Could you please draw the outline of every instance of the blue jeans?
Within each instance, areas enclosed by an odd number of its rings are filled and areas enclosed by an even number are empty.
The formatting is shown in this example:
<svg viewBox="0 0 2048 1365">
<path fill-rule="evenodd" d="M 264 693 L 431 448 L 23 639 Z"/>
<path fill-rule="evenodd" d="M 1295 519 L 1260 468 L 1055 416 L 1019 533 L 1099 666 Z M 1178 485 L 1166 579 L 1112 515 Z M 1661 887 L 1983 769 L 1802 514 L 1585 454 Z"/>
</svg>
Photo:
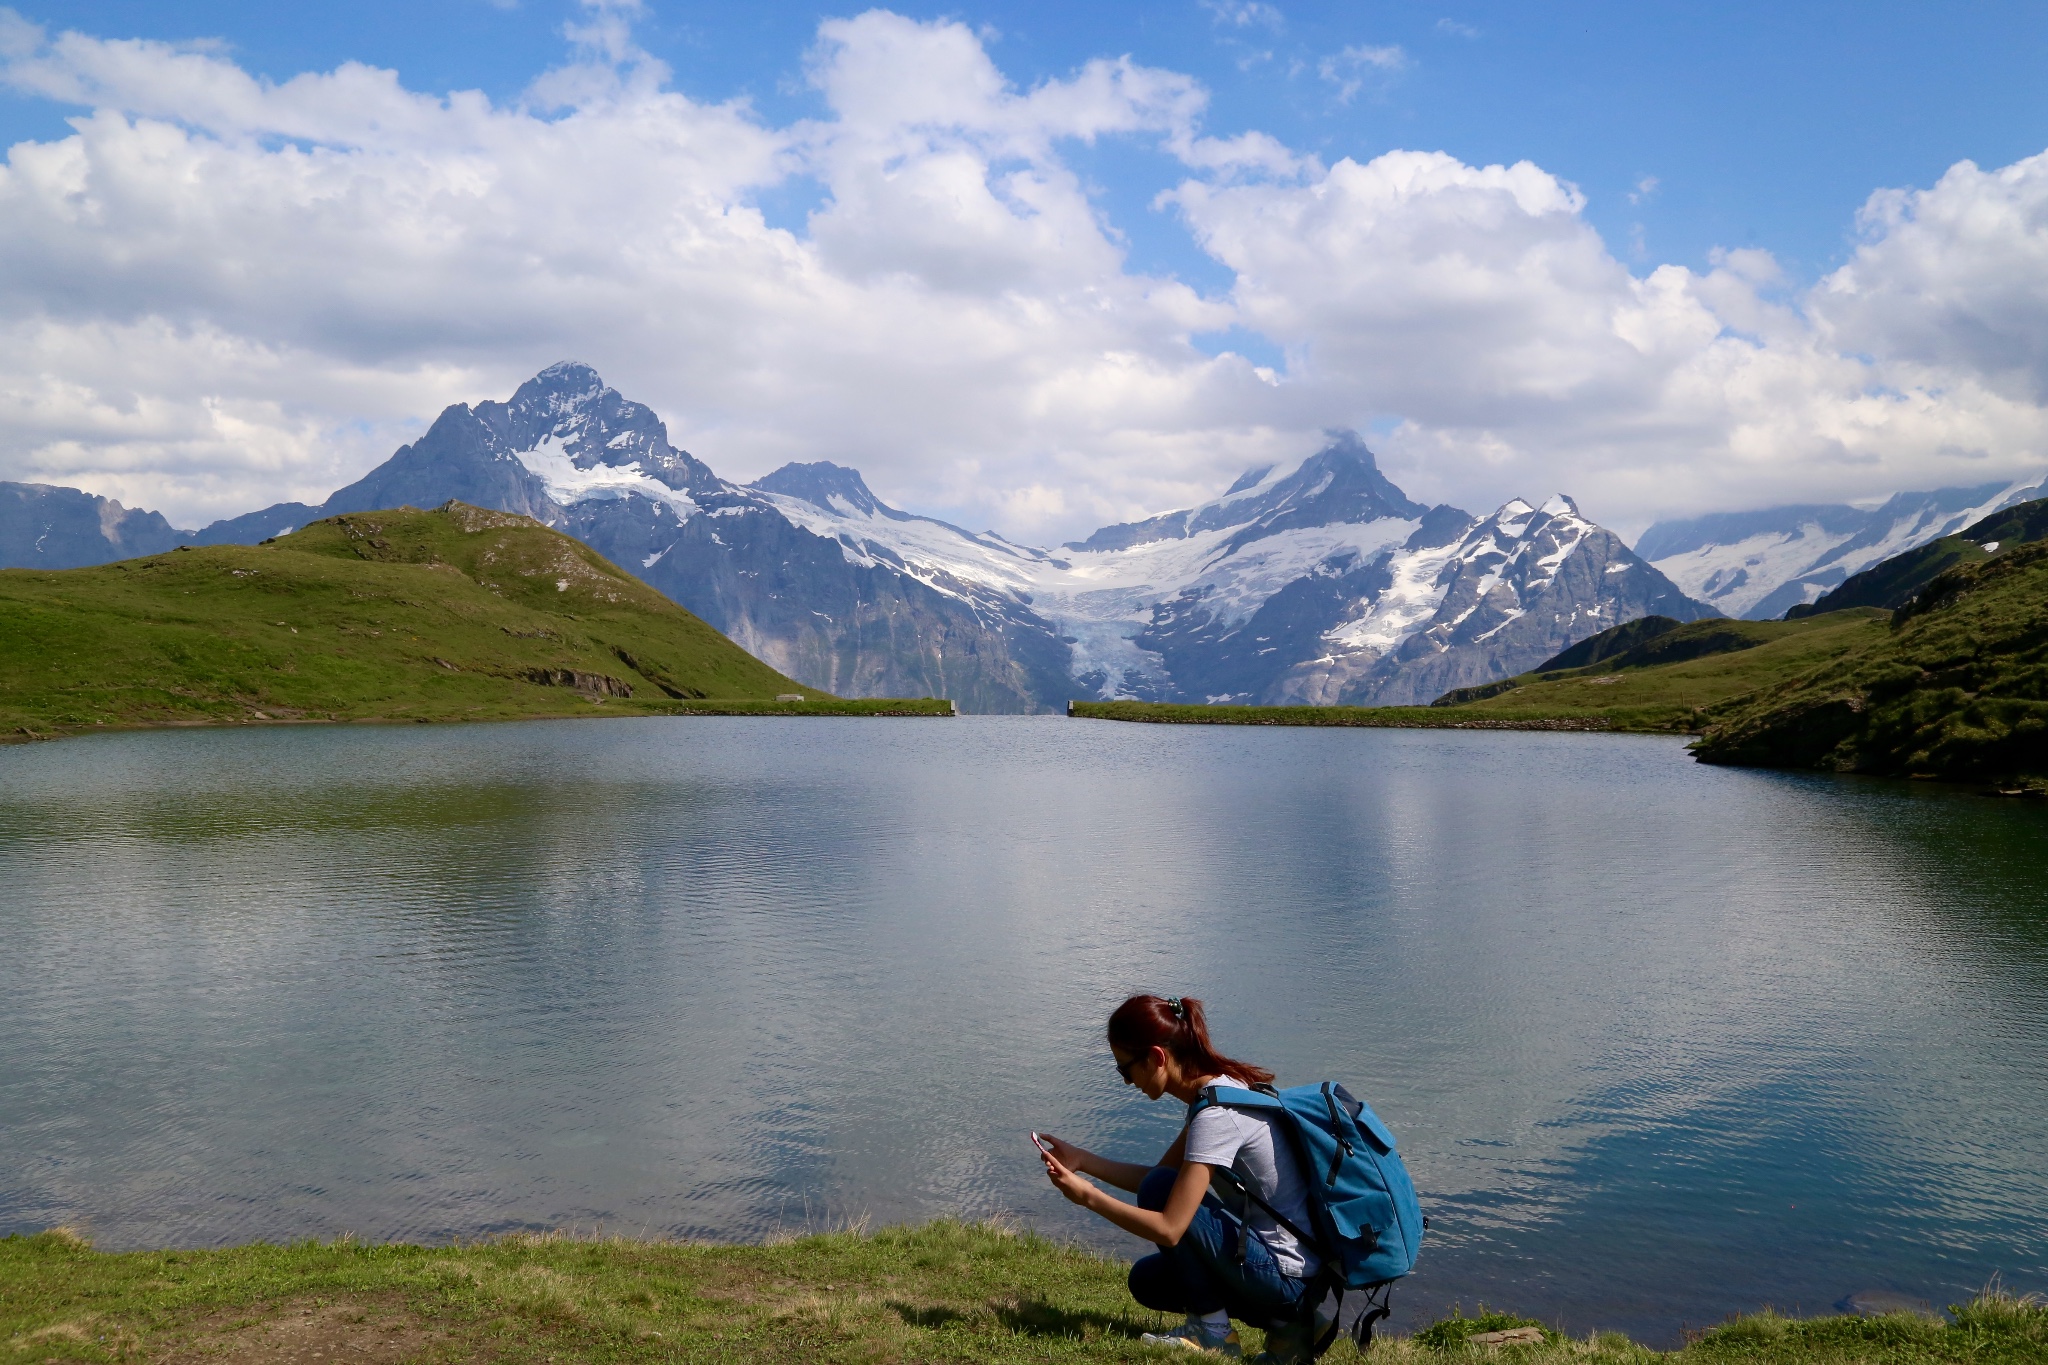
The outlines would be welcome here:
<svg viewBox="0 0 2048 1365">
<path fill-rule="evenodd" d="M 1304 1307 L 1305 1281 L 1281 1272 L 1263 1241 L 1254 1235 L 1246 1239 L 1241 1223 L 1222 1208 L 1213 1192 L 1207 1195 L 1178 1244 L 1138 1260 L 1129 1273 L 1130 1290 L 1141 1305 L 1158 1311 L 1201 1314 L 1225 1309 L 1231 1316 L 1263 1328 L 1296 1318 Z M 1175 1168 L 1154 1168 L 1142 1181 L 1137 1195 L 1140 1208 L 1162 1211 L 1180 1172 Z"/>
</svg>

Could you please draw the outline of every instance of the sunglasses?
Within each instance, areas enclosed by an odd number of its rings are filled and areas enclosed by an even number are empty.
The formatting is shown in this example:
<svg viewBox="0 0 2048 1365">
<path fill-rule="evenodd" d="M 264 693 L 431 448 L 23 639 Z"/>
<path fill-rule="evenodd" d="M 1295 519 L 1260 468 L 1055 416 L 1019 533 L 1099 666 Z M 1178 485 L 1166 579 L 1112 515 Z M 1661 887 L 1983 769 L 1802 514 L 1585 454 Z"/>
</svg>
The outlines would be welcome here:
<svg viewBox="0 0 2048 1365">
<path fill-rule="evenodd" d="M 1141 1054 L 1126 1061 L 1116 1063 L 1117 1072 L 1123 1081 L 1128 1084 L 1132 1083 L 1131 1070 L 1145 1060 L 1145 1054 Z"/>
</svg>

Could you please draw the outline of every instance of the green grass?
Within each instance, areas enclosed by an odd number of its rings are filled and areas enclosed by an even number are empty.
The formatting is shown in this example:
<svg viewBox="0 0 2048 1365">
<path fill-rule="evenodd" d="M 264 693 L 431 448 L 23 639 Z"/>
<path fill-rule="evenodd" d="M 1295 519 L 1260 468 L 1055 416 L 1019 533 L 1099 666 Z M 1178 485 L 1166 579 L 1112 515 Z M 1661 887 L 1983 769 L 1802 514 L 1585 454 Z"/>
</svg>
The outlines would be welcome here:
<svg viewBox="0 0 2048 1365">
<path fill-rule="evenodd" d="M 1563 717 L 1537 709 L 1498 709 L 1475 715 L 1473 708 L 1391 707 L 1206 705 L 1120 701 L 1075 701 L 1069 702 L 1069 717 L 1146 723 L 1391 728 L 1571 729 L 1598 730 L 1614 728 L 1606 716 Z"/>
<path fill-rule="evenodd" d="M 0 735 L 22 739 L 110 727 L 354 720 L 431 721 L 623 714 L 951 714 L 945 701 L 843 701 L 794 682 L 750 656 L 701 620 L 579 543 L 526 518 L 451 503 L 433 511 L 403 509 L 331 518 L 259 546 L 191 549 L 86 569 L 0 571 Z M 775 702 L 783 694 L 802 695 L 803 703 Z"/>
<path fill-rule="evenodd" d="M 957 714 L 954 702 L 944 699 L 916 698 L 845 699 L 832 697 L 813 697 L 801 703 L 770 700 L 716 699 L 679 701 L 661 709 L 666 714 L 719 716 L 781 715 L 789 716 L 879 716 L 884 717 L 951 716 Z"/>
<path fill-rule="evenodd" d="M 165 1361 L 296 1362 L 502 1362 L 506 1365 L 630 1362 L 890 1362 L 1167 1361 L 1183 1354 L 1140 1345 L 1138 1335 L 1168 1322 L 1130 1302 L 1121 1265 L 1031 1234 L 943 1220 L 916 1228 L 817 1235 L 746 1247 L 517 1236 L 450 1248 L 333 1243 L 101 1254 L 66 1232 L 0 1239 L 0 1365 Z M 1496 1314 L 1441 1323 L 1409 1339 L 1382 1339 L 1371 1355 L 1392 1365 L 1511 1359 L 1519 1365 L 1665 1360 L 1811 1365 L 2011 1365 L 2048 1359 L 2048 1309 L 1994 1296 L 1961 1308 L 1953 1325 L 1904 1317 L 1796 1321 L 1769 1315 L 1735 1320 L 1662 1357 L 1615 1334 L 1496 1349 L 1466 1344 L 1471 1333 L 1531 1320 Z M 1325 1358 L 1341 1364 L 1358 1356 L 1347 1341 Z"/>
<path fill-rule="evenodd" d="M 1647 733 L 1697 733 L 1709 725 L 1720 712 L 1748 696 L 1804 676 L 1882 641 L 1888 616 L 1875 610 L 1855 610 L 1788 622 L 1704 621 L 1682 626 L 1599 663 L 1580 668 L 1527 674 L 1450 694 L 1429 707 L 1210 706 L 1131 702 L 1073 702 L 1068 713 L 1077 717 L 1162 723 L 1477 729 L 1590 730 Z"/>
<path fill-rule="evenodd" d="M 1744 765 L 1817 768 L 1890 775 L 2012 782 L 2015 790 L 2037 789 L 2048 772 L 2048 543 L 2031 543 L 1946 570 L 1896 613 L 1874 644 L 1805 675 L 1752 695 L 1720 715 L 1694 750 L 1706 761 Z"/>
</svg>

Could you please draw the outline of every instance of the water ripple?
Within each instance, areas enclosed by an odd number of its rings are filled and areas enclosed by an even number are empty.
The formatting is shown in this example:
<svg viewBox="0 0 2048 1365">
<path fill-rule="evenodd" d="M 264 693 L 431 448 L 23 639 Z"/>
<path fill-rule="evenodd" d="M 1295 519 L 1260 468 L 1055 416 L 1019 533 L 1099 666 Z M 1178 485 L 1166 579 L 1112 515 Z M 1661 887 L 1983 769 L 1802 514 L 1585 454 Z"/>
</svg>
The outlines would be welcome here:
<svg viewBox="0 0 2048 1365">
<path fill-rule="evenodd" d="M 1399 1300 L 1407 1318 L 1478 1299 L 1656 1338 L 1763 1303 L 1818 1307 L 1875 1282 L 1943 1302 L 2000 1273 L 2015 1288 L 2048 1288 L 2048 829 L 2043 811 L 1914 786 L 1697 768 L 1669 741 L 1590 736 L 1211 730 L 974 718 L 941 724 L 692 720 L 108 736 L 0 753 L 0 1232 L 78 1220 L 109 1247 L 332 1235 L 439 1240 L 547 1226 L 734 1239 L 872 1218 L 1004 1212 L 1115 1251 L 1129 1245 L 1049 1192 L 1022 1137 L 1033 1126 L 1135 1157 L 1165 1148 L 1177 1115 L 1134 1099 L 1110 1070 L 1098 1035 L 1105 1010 L 1130 989 L 1175 989 L 1208 999 L 1225 1046 L 1298 1078 L 1345 1077 L 1396 1125 L 1433 1217 L 1424 1265 Z"/>
</svg>

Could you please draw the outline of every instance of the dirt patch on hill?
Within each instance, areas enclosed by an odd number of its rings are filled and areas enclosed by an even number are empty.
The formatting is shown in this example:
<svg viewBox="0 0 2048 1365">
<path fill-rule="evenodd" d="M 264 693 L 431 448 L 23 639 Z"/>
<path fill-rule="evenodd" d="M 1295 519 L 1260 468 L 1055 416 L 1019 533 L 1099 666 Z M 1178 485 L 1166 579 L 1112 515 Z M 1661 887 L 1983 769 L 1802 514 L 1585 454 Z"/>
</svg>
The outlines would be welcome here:
<svg viewBox="0 0 2048 1365">
<path fill-rule="evenodd" d="M 156 1341 L 148 1354 L 159 1365 L 394 1365 L 419 1358 L 447 1337 L 394 1299 L 379 1301 L 299 1301 L 264 1310 L 219 1314 L 172 1331 Z"/>
</svg>

